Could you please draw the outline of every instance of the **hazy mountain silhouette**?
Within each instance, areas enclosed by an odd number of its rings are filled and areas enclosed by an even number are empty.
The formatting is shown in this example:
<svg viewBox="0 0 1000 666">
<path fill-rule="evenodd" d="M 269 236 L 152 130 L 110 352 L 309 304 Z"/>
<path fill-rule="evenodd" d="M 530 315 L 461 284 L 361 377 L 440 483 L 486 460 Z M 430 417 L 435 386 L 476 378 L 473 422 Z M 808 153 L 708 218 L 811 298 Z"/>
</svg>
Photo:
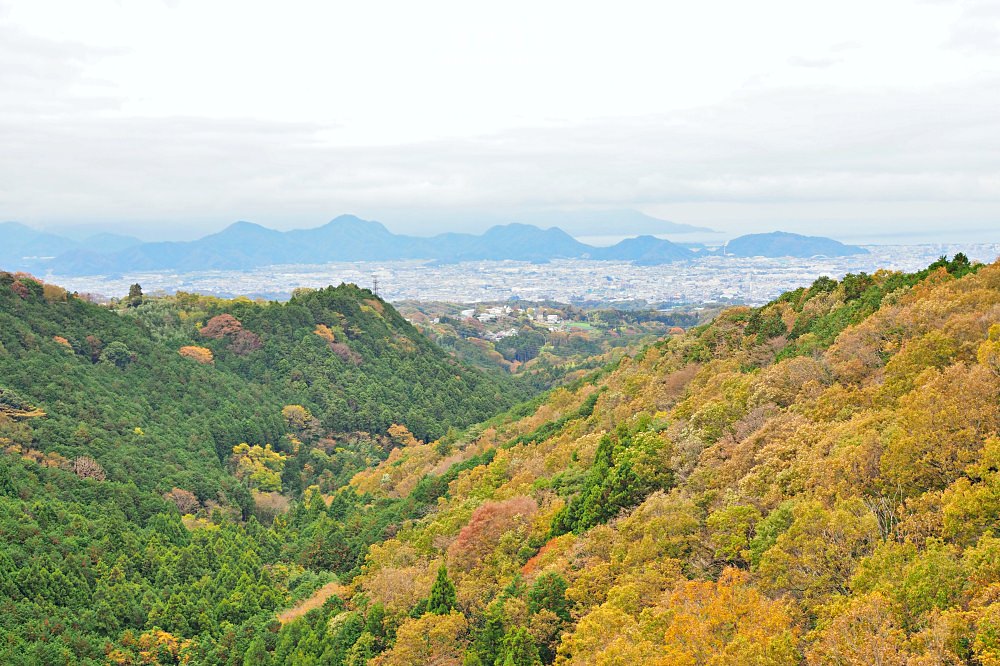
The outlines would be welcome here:
<svg viewBox="0 0 1000 666">
<path fill-rule="evenodd" d="M 724 254 L 739 257 L 751 257 L 755 256 L 772 257 L 786 257 L 806 258 L 819 255 L 832 257 L 867 254 L 868 250 L 858 246 L 847 245 L 835 240 L 823 237 L 807 236 L 787 232 L 775 231 L 776 232 L 744 235 L 729 241 L 724 248 Z"/>
<path fill-rule="evenodd" d="M 493 226 L 482 234 L 446 233 L 427 238 L 393 233 L 379 222 L 364 220 L 352 215 L 342 215 L 317 228 L 279 231 L 246 221 L 237 222 L 218 232 L 193 241 L 150 242 L 114 235 L 99 235 L 79 242 L 14 223 L 0 224 L 0 266 L 12 270 L 50 271 L 62 275 L 92 275 L 151 270 L 199 271 L 204 270 L 238 270 L 278 264 L 314 264 L 335 261 L 365 261 L 424 259 L 447 263 L 482 260 L 512 260 L 539 263 L 565 258 L 584 258 L 633 262 L 642 265 L 656 265 L 690 259 L 698 255 L 686 247 L 649 235 L 628 238 L 610 247 L 596 247 L 580 242 L 558 227 L 542 228 L 533 225 L 516 223 Z M 841 256 L 867 252 L 863 248 L 845 245 L 831 239 L 780 232 L 742 236 L 729 242 L 724 253 L 735 256 L 808 257 L 816 255 Z"/>
</svg>

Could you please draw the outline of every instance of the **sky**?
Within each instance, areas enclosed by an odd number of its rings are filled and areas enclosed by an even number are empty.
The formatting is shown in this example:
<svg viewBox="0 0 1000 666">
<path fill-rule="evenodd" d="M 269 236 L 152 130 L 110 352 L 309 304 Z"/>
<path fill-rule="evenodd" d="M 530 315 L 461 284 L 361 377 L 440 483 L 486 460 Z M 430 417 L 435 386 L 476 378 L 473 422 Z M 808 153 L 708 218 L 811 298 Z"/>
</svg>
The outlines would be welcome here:
<svg viewBox="0 0 1000 666">
<path fill-rule="evenodd" d="M 66 232 L 113 230 L 151 239 L 191 239 L 242 219 L 281 229 L 317 226 L 344 212 L 379 220 L 396 232 L 476 231 L 504 220 L 544 221 L 552 211 L 631 209 L 664 219 L 736 233 L 780 229 L 855 239 L 870 235 L 1000 240 L 1000 0 L 756 0 L 565 2 L 392 1 L 341 2 L 0 0 L 0 219 Z"/>
</svg>

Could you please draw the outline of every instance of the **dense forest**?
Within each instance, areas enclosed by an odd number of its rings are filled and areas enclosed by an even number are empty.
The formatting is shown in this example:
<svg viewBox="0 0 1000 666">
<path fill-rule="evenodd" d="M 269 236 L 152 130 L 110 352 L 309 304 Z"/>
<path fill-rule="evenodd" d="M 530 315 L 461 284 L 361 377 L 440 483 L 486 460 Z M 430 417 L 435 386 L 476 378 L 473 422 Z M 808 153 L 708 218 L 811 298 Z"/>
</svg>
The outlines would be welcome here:
<svg viewBox="0 0 1000 666">
<path fill-rule="evenodd" d="M 821 279 L 760 308 L 734 307 L 683 335 L 674 335 L 534 398 L 519 384 L 456 364 L 366 291 L 348 287 L 299 294 L 286 305 L 212 300 L 188 295 L 148 302 L 137 291 L 114 313 L 22 276 L 0 274 L 0 659 L 4 663 L 465 665 L 578 664 L 998 664 L 1000 658 L 1000 443 L 1000 265 L 972 265 L 959 254 L 911 275 L 886 271 Z"/>
<path fill-rule="evenodd" d="M 108 639 L 155 626 L 181 637 L 218 636 L 227 622 L 238 626 L 260 610 L 281 608 L 332 578 L 328 558 L 342 557 L 335 568 L 349 570 L 366 543 L 381 537 L 376 527 L 352 532 L 351 557 L 323 548 L 334 527 L 286 509 L 290 499 L 301 512 L 309 485 L 329 493 L 347 483 L 353 473 L 385 458 L 392 448 L 411 441 L 440 439 L 531 394 L 501 373 L 487 374 L 456 363 L 372 294 L 351 285 L 299 293 L 286 304 L 223 300 L 186 294 L 156 299 L 143 298 L 138 284 L 115 312 L 23 275 L 0 273 L 0 534 L 0 590 L 4 607 L 0 662 L 54 663 L 74 659 L 104 661 Z M 280 514 L 297 536 L 279 536 L 271 519 Z"/>
</svg>

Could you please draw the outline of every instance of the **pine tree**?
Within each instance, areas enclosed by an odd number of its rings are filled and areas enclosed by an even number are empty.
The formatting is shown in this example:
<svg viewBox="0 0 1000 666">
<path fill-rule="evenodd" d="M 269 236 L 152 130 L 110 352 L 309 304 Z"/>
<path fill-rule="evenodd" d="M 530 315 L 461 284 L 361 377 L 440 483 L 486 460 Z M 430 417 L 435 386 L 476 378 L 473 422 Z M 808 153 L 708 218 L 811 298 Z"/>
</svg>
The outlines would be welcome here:
<svg viewBox="0 0 1000 666">
<path fill-rule="evenodd" d="M 244 666 L 264 666 L 270 662 L 270 656 L 266 649 L 264 637 L 259 633 L 250 644 L 244 656 L 243 662 Z"/>
<path fill-rule="evenodd" d="M 443 562 L 438 571 L 437 577 L 431 589 L 427 607 L 427 611 L 434 614 L 443 615 L 450 613 L 455 608 L 456 600 L 456 594 L 454 585 L 448 576 L 447 569 Z"/>
</svg>

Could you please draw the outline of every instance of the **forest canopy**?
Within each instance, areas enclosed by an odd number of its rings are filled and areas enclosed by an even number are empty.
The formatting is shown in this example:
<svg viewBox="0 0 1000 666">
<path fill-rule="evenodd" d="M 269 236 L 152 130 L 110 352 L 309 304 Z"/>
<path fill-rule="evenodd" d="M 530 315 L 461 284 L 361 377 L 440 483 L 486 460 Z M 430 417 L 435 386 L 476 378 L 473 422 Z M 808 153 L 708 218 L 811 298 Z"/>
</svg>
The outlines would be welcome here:
<svg viewBox="0 0 1000 666">
<path fill-rule="evenodd" d="M 1000 263 L 982 267 L 958 255 L 911 274 L 885 271 L 820 279 L 759 308 L 735 307 L 687 333 L 672 336 L 528 401 L 504 380 L 457 365 L 366 290 L 345 287 L 300 294 L 287 304 L 222 301 L 191 295 L 143 300 L 112 313 L 23 277 L 0 274 L 0 534 L 1 661 L 6 663 L 407 664 L 985 664 L 1000 662 L 997 634 L 1000 540 L 994 531 L 1000 516 Z M 185 345 L 212 350 L 212 364 L 177 353 Z M 260 347 L 234 343 L 244 331 L 259 337 Z"/>
</svg>

